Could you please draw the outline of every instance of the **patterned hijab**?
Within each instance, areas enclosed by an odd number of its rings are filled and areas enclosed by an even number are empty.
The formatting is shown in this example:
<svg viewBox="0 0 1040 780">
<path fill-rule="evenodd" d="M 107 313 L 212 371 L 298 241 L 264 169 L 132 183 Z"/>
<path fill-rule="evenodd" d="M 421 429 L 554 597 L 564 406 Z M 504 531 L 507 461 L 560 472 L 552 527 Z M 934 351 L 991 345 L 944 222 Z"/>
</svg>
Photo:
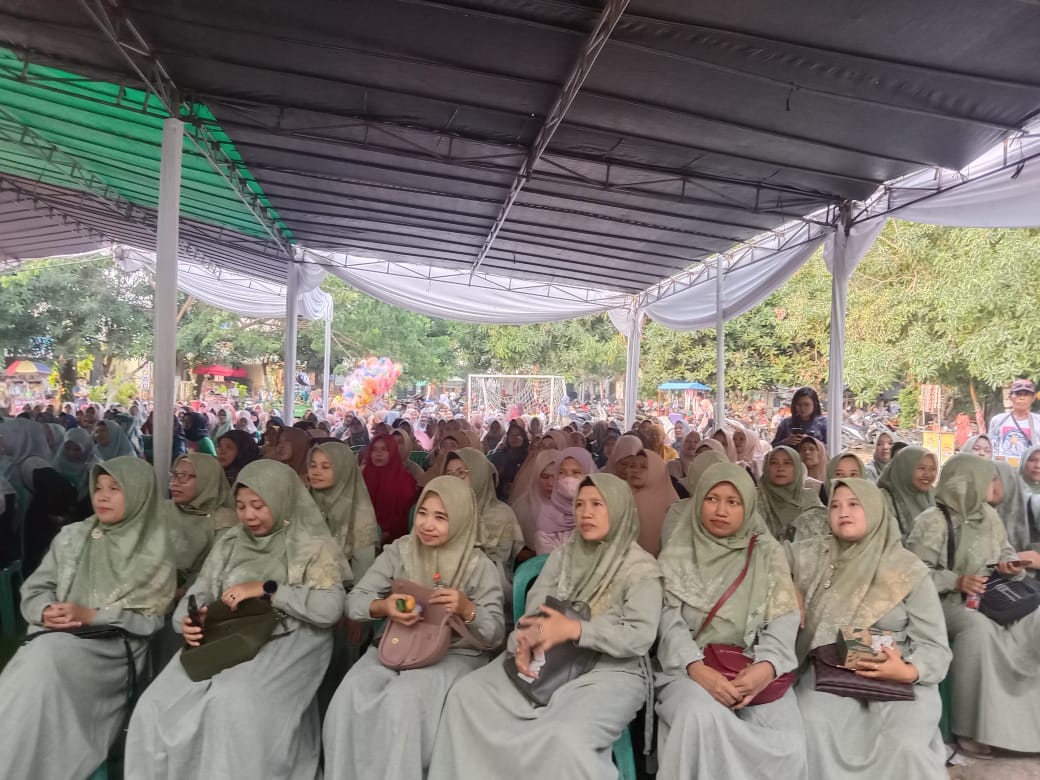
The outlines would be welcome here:
<svg viewBox="0 0 1040 780">
<path fill-rule="evenodd" d="M 118 482 L 125 497 L 125 517 L 117 523 L 105 524 L 95 514 L 56 537 L 54 551 L 57 564 L 56 595 L 59 601 L 67 601 L 91 608 L 117 607 L 153 615 L 164 615 L 173 599 L 176 580 L 170 553 L 167 530 L 157 514 L 158 488 L 153 469 L 147 462 L 135 457 L 121 457 L 93 467 L 90 476 L 90 492 L 92 496 L 99 476 L 108 475 Z"/>
<path fill-rule="evenodd" d="M 806 510 L 820 505 L 818 491 L 804 486 L 806 473 L 800 457 L 795 450 L 786 446 L 779 446 L 771 451 L 764 460 L 762 478 L 758 487 L 759 509 L 770 531 L 776 539 L 787 539 L 795 520 Z M 791 459 L 794 466 L 794 478 L 788 485 L 780 486 L 773 484 L 770 479 L 770 463 L 779 451 L 785 452 Z"/>
<path fill-rule="evenodd" d="M 922 512 L 935 504 L 933 488 L 923 493 L 913 485 L 913 473 L 924 457 L 936 458 L 928 450 L 918 446 L 908 446 L 899 451 L 891 460 L 877 481 L 877 486 L 885 490 L 889 495 L 895 508 L 899 525 L 904 535 L 908 533 L 916 517 Z"/>
<path fill-rule="evenodd" d="M 433 583 L 433 575 L 439 572 L 444 588 L 464 588 L 484 556 L 479 547 L 479 525 L 476 500 L 472 489 L 461 480 L 452 476 L 439 476 L 431 480 L 424 488 L 417 503 L 417 508 L 421 508 L 430 494 L 440 497 L 448 515 L 449 529 L 448 539 L 439 547 L 429 547 L 423 544 L 415 530 L 398 543 L 404 545 L 401 551 L 407 576 L 410 580 L 427 587 Z"/>
<path fill-rule="evenodd" d="M 904 548 L 899 528 L 889 511 L 881 490 L 867 480 L 850 478 L 834 481 L 833 489 L 844 486 L 850 489 L 860 501 L 866 513 L 867 531 L 863 538 L 855 542 L 844 542 L 831 534 L 793 543 L 790 548 L 794 563 L 795 585 L 804 596 L 805 626 L 799 633 L 796 647 L 800 658 L 804 658 L 813 648 L 834 642 L 839 628 L 845 626 L 870 627 L 905 599 L 928 574 L 928 569 L 918 557 Z"/>
<path fill-rule="evenodd" d="M 378 545 L 381 535 L 373 506 L 359 468 L 356 457 L 347 444 L 336 442 L 329 442 L 315 446 L 326 455 L 332 465 L 334 482 L 330 488 L 322 490 L 310 488 L 310 494 L 323 515 L 329 531 L 338 544 L 347 560 L 351 559 L 354 550 Z"/>
<path fill-rule="evenodd" d="M 747 549 L 753 535 L 759 534 L 745 580 L 696 639 L 701 646 L 714 642 L 752 647 L 760 626 L 799 608 L 786 558 L 781 545 L 756 523 L 757 492 L 753 481 L 744 468 L 730 463 L 715 463 L 705 471 L 694 493 L 684 520 L 675 530 L 658 559 L 664 574 L 665 603 L 670 606 L 687 606 L 695 611 L 698 621 L 702 620 L 737 577 L 747 561 Z M 743 500 L 744 520 L 740 528 L 730 537 L 717 537 L 704 528 L 701 519 L 701 508 L 709 491 L 723 481 L 734 486 Z"/>
<path fill-rule="evenodd" d="M 582 602 L 588 605 L 594 617 L 610 608 L 622 595 L 627 584 L 651 577 L 660 577 L 661 571 L 656 560 L 638 545 L 639 524 L 632 492 L 626 482 L 610 474 L 598 473 L 585 476 L 578 491 L 591 482 L 602 494 L 608 509 L 610 527 L 604 539 L 589 543 L 577 532 L 552 554 L 562 558 L 555 596 L 562 599 Z"/>
</svg>

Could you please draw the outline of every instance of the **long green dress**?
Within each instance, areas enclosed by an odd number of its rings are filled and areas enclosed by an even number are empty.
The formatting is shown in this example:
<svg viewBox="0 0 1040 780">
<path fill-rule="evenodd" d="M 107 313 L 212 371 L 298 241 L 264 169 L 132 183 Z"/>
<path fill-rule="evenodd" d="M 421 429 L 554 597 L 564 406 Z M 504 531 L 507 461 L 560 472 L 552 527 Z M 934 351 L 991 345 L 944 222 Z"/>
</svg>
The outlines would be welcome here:
<svg viewBox="0 0 1040 780">
<path fill-rule="evenodd" d="M 432 666 L 400 672 L 382 666 L 375 645 L 349 670 L 328 706 L 323 731 L 326 776 L 338 780 L 397 780 L 422 777 L 429 764 L 445 698 L 458 679 L 487 663 L 488 654 L 463 643 L 456 635 L 446 655 Z M 422 544 L 415 530 L 386 547 L 347 597 L 347 617 L 371 622 L 370 604 L 389 595 L 394 579 L 410 580 L 425 586 L 432 585 L 434 572 L 441 574 L 444 587 L 462 590 L 476 606 L 476 615 L 469 628 L 474 636 L 493 647 L 504 639 L 503 596 L 499 571 L 479 547 L 477 509 L 473 491 L 457 477 L 439 476 L 427 483 L 416 506 L 421 507 L 429 494 L 437 494 L 446 506 L 449 523 L 449 538 L 443 545 L 431 548 Z"/>
<path fill-rule="evenodd" d="M 658 776 L 662 778 L 783 778 L 793 780 L 807 777 L 804 727 L 793 688 L 777 701 L 732 710 L 722 705 L 688 675 L 687 666 L 704 658 L 702 648 L 711 643 L 741 646 L 754 662 L 769 661 L 777 675 L 792 671 L 798 666 L 794 647 L 799 623 L 797 597 L 782 547 L 764 529 L 755 513 L 756 487 L 745 470 L 734 464 L 717 464 L 705 471 L 682 526 L 678 527 L 659 557 L 664 576 L 665 596 L 657 647 Z M 699 509 L 711 487 L 726 481 L 737 487 L 744 501 L 745 522 L 731 537 L 717 538 L 705 530 L 701 522 Z M 751 537 L 758 535 L 744 581 L 700 634 L 705 617 L 745 566 Z"/>
<path fill-rule="evenodd" d="M 867 512 L 867 536 L 852 544 L 831 535 L 795 542 L 788 548 L 796 586 L 805 598 L 805 627 L 799 633 L 797 651 L 805 661 L 795 688 L 806 728 L 810 780 L 909 778 L 916 780 L 946 780 L 945 752 L 938 726 L 942 708 L 937 685 L 945 677 L 950 659 L 939 598 L 924 566 L 902 547 L 900 530 L 880 490 L 867 480 L 847 479 L 833 482 L 835 491 L 841 485 L 851 488 Z M 873 627 L 891 631 L 904 659 L 912 661 L 918 672 L 914 701 L 866 701 L 816 691 L 814 669 L 808 655 L 813 648 L 834 642 L 840 627 Z"/>
<path fill-rule="evenodd" d="M 534 615 L 549 596 L 587 602 L 593 617 L 583 623 L 578 646 L 602 653 L 593 670 L 559 687 L 546 707 L 535 707 L 519 692 L 503 670 L 504 655 L 458 682 L 447 695 L 428 780 L 459 780 L 463 778 L 617 778 L 617 770 L 611 759 L 611 746 L 647 699 L 648 676 L 644 659 L 656 636 L 661 609 L 662 589 L 658 562 L 637 544 L 638 518 L 629 485 L 613 475 L 599 473 L 588 476 L 606 499 L 611 528 L 603 542 L 585 542 L 578 531 L 551 554 L 528 596 L 526 615 Z M 507 654 L 515 650 L 515 631 L 507 647 Z"/>
<path fill-rule="evenodd" d="M 271 605 L 286 616 L 276 634 L 253 659 L 220 672 L 208 680 L 193 682 L 185 673 L 179 655 L 170 662 L 141 697 L 131 719 L 125 754 L 125 776 L 137 780 L 152 778 L 288 778 L 312 780 L 319 776 L 320 730 L 315 694 L 330 658 L 332 641 L 329 629 L 343 612 L 342 558 L 318 510 L 292 469 L 271 459 L 252 462 L 240 472 L 235 488 L 249 487 L 259 495 L 270 509 L 276 523 L 269 534 L 254 537 L 243 524 L 229 530 L 217 540 L 195 581 L 174 612 L 174 625 L 180 629 L 191 594 L 202 605 L 217 602 L 226 589 L 241 583 L 272 580 L 279 584 Z"/>
<path fill-rule="evenodd" d="M 955 583 L 959 575 L 988 575 L 988 564 L 1016 559 L 1017 555 L 1007 540 L 1005 527 L 993 508 L 985 503 L 986 492 L 996 473 L 991 462 L 970 454 L 960 454 L 946 461 L 936 494 L 936 501 L 949 509 L 954 532 L 955 550 L 953 570 L 948 567 L 946 519 L 939 508 L 931 508 L 918 516 L 906 545 L 925 562 L 940 596 L 953 651 L 950 679 L 952 690 L 951 729 L 955 735 L 995 747 L 1024 752 L 1040 752 L 1040 610 L 1008 626 L 1000 626 L 979 612 L 967 609 Z"/>
<path fill-rule="evenodd" d="M 57 631 L 41 635 L 21 647 L 0 675 L 0 706 L 4 714 L 0 737 L 0 774 L 7 780 L 33 780 L 86 777 L 103 762 L 121 727 L 127 702 L 127 655 L 122 638 L 88 639 Z M 61 529 L 37 570 L 23 583 L 21 609 L 31 634 L 42 630 L 44 608 L 60 601 L 98 609 L 92 624 L 117 626 L 135 636 L 129 640 L 138 675 L 143 674 L 149 636 L 159 630 L 174 592 L 175 575 L 168 551 L 167 533 L 156 512 L 158 490 L 153 470 L 145 461 L 135 457 L 119 457 L 92 468 L 89 481 L 91 496 L 99 475 L 108 474 L 122 486 L 126 503 L 125 519 L 115 524 L 103 524 L 96 515 Z"/>
</svg>

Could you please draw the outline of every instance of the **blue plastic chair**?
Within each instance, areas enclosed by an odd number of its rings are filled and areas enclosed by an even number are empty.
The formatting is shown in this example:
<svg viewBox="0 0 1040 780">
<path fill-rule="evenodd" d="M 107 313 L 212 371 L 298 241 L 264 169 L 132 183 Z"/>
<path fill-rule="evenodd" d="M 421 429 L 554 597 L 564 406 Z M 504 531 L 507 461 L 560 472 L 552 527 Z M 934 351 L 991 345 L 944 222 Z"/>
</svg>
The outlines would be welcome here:
<svg viewBox="0 0 1040 780">
<path fill-rule="evenodd" d="M 107 761 L 101 764 L 89 777 L 88 780 L 108 780 L 109 775 L 108 772 Z"/>
<path fill-rule="evenodd" d="M 938 688 L 941 699 L 942 707 L 940 722 L 940 730 L 945 743 L 951 744 L 954 740 L 951 728 L 951 685 L 949 673 L 939 684 Z"/>
<path fill-rule="evenodd" d="M 515 569 L 513 583 L 513 604 L 514 622 L 518 621 L 524 614 L 528 591 L 531 585 L 540 573 L 549 555 L 543 554 L 525 561 Z M 636 780 L 635 758 L 629 729 L 627 726 L 613 745 L 613 757 L 619 773 L 619 780 Z"/>
<path fill-rule="evenodd" d="M 10 563 L 0 570 L 0 638 L 7 639 L 14 637 L 16 632 L 16 625 L 17 621 L 15 603 L 16 586 L 15 579 L 21 580 L 21 560 Z"/>
</svg>

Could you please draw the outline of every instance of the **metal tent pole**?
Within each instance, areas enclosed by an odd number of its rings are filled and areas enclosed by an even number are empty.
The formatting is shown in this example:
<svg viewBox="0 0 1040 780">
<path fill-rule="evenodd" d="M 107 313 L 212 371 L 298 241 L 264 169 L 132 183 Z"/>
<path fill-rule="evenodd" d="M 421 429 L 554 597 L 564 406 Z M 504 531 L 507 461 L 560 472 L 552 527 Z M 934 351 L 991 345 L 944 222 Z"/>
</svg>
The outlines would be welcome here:
<svg viewBox="0 0 1040 780">
<path fill-rule="evenodd" d="M 715 420 L 716 428 L 723 426 L 725 419 L 725 343 L 724 326 L 725 322 L 724 309 L 724 256 L 719 255 L 716 262 L 716 397 Z"/>
<path fill-rule="evenodd" d="M 183 122 L 173 117 L 164 120 L 162 137 L 156 246 L 155 289 L 153 311 L 153 464 L 163 494 L 168 483 L 172 457 L 174 390 L 175 385 L 177 314 L 176 299 L 177 291 L 180 194 L 183 147 Z"/>
<path fill-rule="evenodd" d="M 286 293 L 286 308 L 284 362 L 284 403 L 283 420 L 288 427 L 294 423 L 295 386 L 296 368 L 298 285 L 298 271 L 295 263 L 290 262 L 288 266 Z"/>
<path fill-rule="evenodd" d="M 631 309 L 629 329 L 627 336 L 627 351 L 625 381 L 624 410 L 624 419 L 626 431 L 635 424 L 636 404 L 638 393 L 639 365 L 641 353 L 642 321 L 642 311 L 634 301 Z"/>
<path fill-rule="evenodd" d="M 327 415 L 330 409 L 331 351 L 331 327 L 333 312 L 331 303 L 325 322 L 323 391 L 322 400 L 323 409 Z"/>
<path fill-rule="evenodd" d="M 831 313 L 829 341 L 828 394 L 828 436 L 827 449 L 831 457 L 836 456 L 842 449 L 842 437 L 844 410 L 844 354 L 847 299 L 850 273 L 847 267 L 847 252 L 850 223 L 850 211 L 847 203 L 842 207 L 840 219 L 836 227 L 833 256 L 831 261 L 832 285 Z"/>
</svg>

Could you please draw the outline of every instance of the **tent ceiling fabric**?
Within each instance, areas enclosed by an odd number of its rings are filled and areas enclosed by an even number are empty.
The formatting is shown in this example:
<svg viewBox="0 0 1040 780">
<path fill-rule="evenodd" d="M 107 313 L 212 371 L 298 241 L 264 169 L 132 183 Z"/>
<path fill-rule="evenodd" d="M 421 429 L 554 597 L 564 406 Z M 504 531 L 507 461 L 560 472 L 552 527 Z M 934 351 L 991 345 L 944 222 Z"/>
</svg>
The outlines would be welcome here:
<svg viewBox="0 0 1040 780">
<path fill-rule="evenodd" d="M 719 4 L 632 0 L 519 193 L 479 270 L 489 275 L 634 296 L 709 257 L 814 214 L 834 214 L 842 200 L 867 200 L 886 182 L 928 168 L 959 169 L 1024 125 L 1040 110 L 1040 14 L 1034 4 L 1008 0 L 983 5 L 971 0 L 883 0 L 860 7 L 817 0 L 790 0 L 782 9 L 764 0 Z M 165 3 L 107 0 L 0 0 L 0 40 L 33 68 L 54 68 L 134 89 L 142 87 L 123 55 L 84 9 L 115 9 L 139 30 L 186 99 L 203 108 L 192 119 L 223 135 L 292 240 L 327 255 L 375 258 L 402 270 L 431 266 L 455 277 L 473 268 L 532 146 L 601 13 L 600 4 L 565 0 L 381 0 L 270 2 L 193 0 Z M 240 272 L 283 281 L 285 257 L 248 226 L 202 211 L 190 214 L 183 244 Z M 787 275 L 809 242 L 776 257 L 731 263 L 732 269 L 756 268 L 735 284 L 749 301 L 770 270 Z M 88 198 L 86 231 L 127 232 Z M 0 155 L 0 179 L 28 176 Z M 66 182 L 45 179 L 47 197 L 61 197 Z M 814 249 L 823 226 L 804 224 Z M 88 152 L 43 127 L 81 157 Z M 701 317 L 667 314 L 689 324 Z M 0 78 L 19 80 L 8 66 Z"/>
</svg>

